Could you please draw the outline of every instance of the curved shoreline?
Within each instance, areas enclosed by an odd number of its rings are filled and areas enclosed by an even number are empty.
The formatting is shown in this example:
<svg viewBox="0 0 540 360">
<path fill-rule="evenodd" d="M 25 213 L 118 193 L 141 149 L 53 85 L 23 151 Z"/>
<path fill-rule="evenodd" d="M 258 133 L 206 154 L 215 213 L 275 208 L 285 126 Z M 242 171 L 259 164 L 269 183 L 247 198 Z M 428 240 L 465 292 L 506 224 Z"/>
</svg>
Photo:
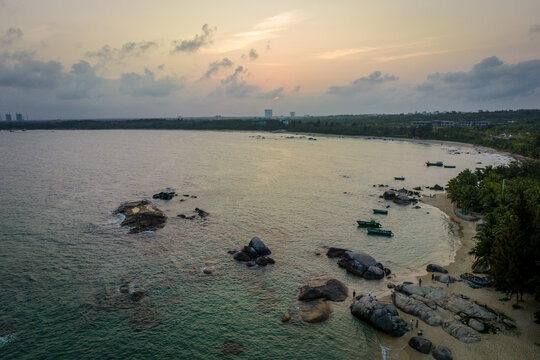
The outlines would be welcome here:
<svg viewBox="0 0 540 360">
<path fill-rule="evenodd" d="M 474 344 L 464 344 L 443 331 L 441 327 L 431 327 L 420 320 L 419 329 L 423 329 L 424 337 L 432 341 L 434 346 L 440 344 L 444 345 L 450 348 L 455 359 L 510 359 L 514 358 L 531 359 L 540 359 L 539 346 L 537 342 L 540 337 L 540 325 L 534 323 L 534 311 L 538 309 L 539 305 L 530 294 L 524 296 L 524 302 L 520 304 L 523 308 L 518 310 L 512 308 L 513 301 L 504 302 L 498 301 L 505 295 L 492 288 L 473 289 L 464 283 L 458 282 L 450 285 L 449 291 L 467 296 L 479 303 L 487 306 L 497 312 L 503 313 L 513 319 L 517 325 L 517 330 L 500 332 L 496 334 L 481 334 L 482 341 Z M 449 220 L 458 226 L 457 235 L 460 241 L 453 260 L 446 268 L 450 274 L 456 277 L 465 272 L 470 272 L 474 257 L 468 253 L 474 246 L 475 242 L 473 237 L 476 233 L 476 223 L 466 221 L 455 216 L 452 203 L 443 192 L 432 198 L 426 197 L 422 199 L 424 203 L 437 208 L 448 216 Z M 380 334 L 379 338 L 382 344 L 396 350 L 393 355 L 400 359 L 425 359 L 425 355 L 418 352 L 407 345 L 408 338 L 417 334 L 415 330 L 399 339 Z M 424 284 L 445 288 L 444 284 L 432 281 L 429 273 L 424 270 L 424 275 L 416 277 Z M 417 318 L 397 310 L 407 323 L 411 320 L 416 322 Z M 385 297 L 385 300 L 391 301 L 390 297 Z"/>
</svg>

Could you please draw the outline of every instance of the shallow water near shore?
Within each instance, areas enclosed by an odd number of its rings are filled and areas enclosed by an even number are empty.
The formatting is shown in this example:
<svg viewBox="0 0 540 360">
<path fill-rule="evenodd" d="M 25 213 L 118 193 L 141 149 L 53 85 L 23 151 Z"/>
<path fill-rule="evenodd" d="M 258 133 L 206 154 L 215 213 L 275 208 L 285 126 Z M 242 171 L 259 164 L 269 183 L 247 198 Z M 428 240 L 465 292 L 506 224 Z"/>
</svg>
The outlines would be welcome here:
<svg viewBox="0 0 540 360">
<path fill-rule="evenodd" d="M 348 274 L 324 254 L 326 245 L 367 252 L 392 270 L 398 280 L 412 277 L 432 262 L 444 264 L 452 260 L 457 240 L 445 215 L 431 207 L 400 206 L 378 198 L 387 188 L 372 186 L 384 183 L 396 189 L 445 183 L 464 169 L 504 163 L 509 160 L 499 155 L 481 153 L 465 147 L 381 140 L 316 136 L 317 141 L 289 134 L 183 131 L 30 131 L 13 133 L 0 132 L 0 288 L 0 337 L 11 340 L 0 344 L 0 358 L 223 358 L 222 344 L 230 339 L 245 348 L 238 358 L 376 358 L 381 355 L 376 333 L 368 326 L 351 316 L 347 302 L 330 304 L 334 310 L 329 320 L 320 324 L 280 324 L 281 315 L 294 303 L 299 287 L 308 277 L 325 274 L 339 279 L 358 293 L 382 294 L 387 290 L 385 281 L 367 281 Z M 123 201 L 146 198 L 169 187 L 181 195 L 169 201 L 154 201 L 170 218 L 165 228 L 150 233 L 128 234 L 111 212 Z M 277 264 L 251 269 L 233 260 L 226 250 L 242 248 L 254 236 L 259 236 L 272 251 Z M 374 218 L 395 234 L 392 238 L 368 237 L 365 230 L 356 228 L 356 220 Z M 135 304 L 118 291 L 124 281 L 148 291 L 142 302 Z M 191 215 L 196 207 L 211 213 L 209 217 L 192 221 L 178 218 L 177 214 Z M 443 161 L 457 168 L 425 167 L 425 161 Z M 372 215 L 372 209 L 390 206 L 388 215 Z M 216 269 L 212 275 L 202 273 L 204 266 Z M 404 176 L 406 181 L 394 181 L 395 176 Z"/>
</svg>

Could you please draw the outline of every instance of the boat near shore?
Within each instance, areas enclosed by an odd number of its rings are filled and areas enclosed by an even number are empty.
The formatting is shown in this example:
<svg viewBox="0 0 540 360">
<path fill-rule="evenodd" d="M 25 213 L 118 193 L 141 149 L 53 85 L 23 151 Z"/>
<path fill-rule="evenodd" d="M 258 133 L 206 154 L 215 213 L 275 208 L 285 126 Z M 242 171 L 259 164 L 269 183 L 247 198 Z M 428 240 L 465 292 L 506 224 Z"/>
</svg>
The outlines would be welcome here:
<svg viewBox="0 0 540 360">
<path fill-rule="evenodd" d="M 375 214 L 379 214 L 386 215 L 388 214 L 388 210 L 378 209 L 373 209 L 373 213 Z"/>
<path fill-rule="evenodd" d="M 374 235 L 379 236 L 392 237 L 393 235 L 392 231 L 388 230 L 384 230 L 380 229 L 371 228 L 369 229 L 368 230 L 368 235 Z"/>
<path fill-rule="evenodd" d="M 380 228 L 381 226 L 381 224 L 373 220 L 369 221 L 364 221 L 358 220 L 357 223 L 358 223 L 358 227 L 367 228 Z"/>
<path fill-rule="evenodd" d="M 456 168 L 456 166 L 454 165 L 445 165 L 442 167 L 447 168 Z"/>
<path fill-rule="evenodd" d="M 394 177 L 394 180 L 397 180 L 401 181 L 405 180 L 405 177 Z"/>
<path fill-rule="evenodd" d="M 431 166 L 441 167 L 443 166 L 443 162 L 442 161 L 432 162 L 427 161 L 426 164 L 426 166 L 430 167 Z"/>
</svg>

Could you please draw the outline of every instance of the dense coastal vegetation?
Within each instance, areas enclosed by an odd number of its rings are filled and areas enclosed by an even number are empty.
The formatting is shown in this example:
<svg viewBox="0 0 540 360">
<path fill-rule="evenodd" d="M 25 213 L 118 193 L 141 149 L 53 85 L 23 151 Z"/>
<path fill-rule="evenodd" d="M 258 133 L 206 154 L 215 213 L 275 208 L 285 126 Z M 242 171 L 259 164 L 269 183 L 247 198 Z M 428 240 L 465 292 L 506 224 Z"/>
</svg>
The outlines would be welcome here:
<svg viewBox="0 0 540 360">
<path fill-rule="evenodd" d="M 488 270 L 497 288 L 512 296 L 516 294 L 516 303 L 521 300 L 525 292 L 534 294 L 538 301 L 540 298 L 540 160 L 527 160 L 493 168 L 478 169 L 474 172 L 466 169 L 448 183 L 448 195 L 460 208 L 482 212 L 485 217 L 476 236 L 476 244 L 471 252 L 476 258 L 475 266 L 480 266 Z M 540 312 L 536 312 L 536 322 L 540 321 Z"/>
<path fill-rule="evenodd" d="M 72 130 L 79 129 L 83 130 L 112 129 L 173 129 L 196 130 L 236 130 L 306 132 L 342 135 L 357 135 L 454 141 L 477 144 L 534 158 L 540 158 L 540 110 L 520 110 L 516 111 L 484 111 L 464 113 L 460 112 L 400 114 L 390 115 L 344 115 L 291 118 L 285 117 L 280 119 L 245 118 L 163 119 L 111 120 L 73 120 L 0 122 L 0 130 L 45 129 Z"/>
</svg>

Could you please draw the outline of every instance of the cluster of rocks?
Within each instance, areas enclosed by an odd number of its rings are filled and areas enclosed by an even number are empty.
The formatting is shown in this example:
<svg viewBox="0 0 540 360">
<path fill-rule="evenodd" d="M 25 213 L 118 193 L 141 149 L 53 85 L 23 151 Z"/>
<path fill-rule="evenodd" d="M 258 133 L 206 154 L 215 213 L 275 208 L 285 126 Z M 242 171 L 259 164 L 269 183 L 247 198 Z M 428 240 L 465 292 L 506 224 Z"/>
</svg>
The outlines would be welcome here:
<svg viewBox="0 0 540 360">
<path fill-rule="evenodd" d="M 246 262 L 247 267 L 252 267 L 256 265 L 263 266 L 270 264 L 274 264 L 276 262 L 268 256 L 272 253 L 269 248 L 257 237 L 253 237 L 250 242 L 248 246 L 244 246 L 241 251 L 229 251 L 229 253 L 234 254 L 234 259 L 241 262 Z"/>
<path fill-rule="evenodd" d="M 420 336 L 415 336 L 410 339 L 408 343 L 412 348 L 424 354 L 429 354 L 432 349 L 432 342 L 429 340 Z M 432 355 L 434 359 L 439 360 L 452 360 L 452 355 L 451 350 L 447 347 L 443 345 L 438 345 L 433 348 Z"/>
<path fill-rule="evenodd" d="M 389 185 L 381 184 L 375 185 L 377 184 L 373 184 L 373 187 L 378 187 L 376 186 L 381 187 L 389 187 Z"/>
<path fill-rule="evenodd" d="M 292 319 L 298 318 L 307 323 L 316 323 L 324 321 L 328 319 L 332 313 L 332 309 L 328 301 L 341 302 L 348 298 L 348 288 L 340 281 L 328 276 L 317 276 L 308 280 L 306 284 L 301 287 L 298 297 L 299 303 L 283 314 L 282 322 L 288 322 Z"/>
<path fill-rule="evenodd" d="M 327 257 L 339 257 L 338 265 L 344 268 L 349 272 L 367 279 L 381 279 L 390 274 L 391 272 L 389 268 L 384 267 L 381 263 L 376 261 L 374 258 L 367 254 L 362 252 L 355 252 L 345 249 L 330 247 L 327 252 Z"/>
<path fill-rule="evenodd" d="M 392 200 L 394 203 L 402 205 L 415 204 L 418 202 L 418 199 L 413 196 L 420 196 L 420 193 L 417 191 L 413 191 L 403 188 L 399 190 L 392 189 L 385 191 L 381 197 L 386 200 Z"/>
<path fill-rule="evenodd" d="M 170 200 L 174 197 L 177 196 L 176 192 L 172 191 L 174 192 L 161 192 L 153 195 L 152 197 L 153 199 Z"/>
<path fill-rule="evenodd" d="M 191 215 L 179 214 L 176 216 L 183 219 L 192 220 L 194 220 L 198 215 L 198 217 L 203 219 L 210 215 L 209 213 L 199 208 L 195 208 L 194 212 L 195 213 Z"/>
<path fill-rule="evenodd" d="M 164 227 L 167 220 L 167 217 L 164 212 L 159 209 L 149 200 L 141 200 L 124 203 L 120 205 L 112 214 L 122 214 L 126 218 L 122 221 L 121 226 L 126 226 L 131 227 L 130 233 L 138 233 L 138 232 L 155 230 Z"/>
<path fill-rule="evenodd" d="M 430 326 L 442 326 L 443 330 L 463 342 L 467 343 L 471 343 L 480 341 L 480 337 L 479 332 L 484 331 L 487 327 L 496 325 L 497 315 L 466 297 L 466 296 L 454 294 L 437 287 L 429 286 L 419 286 L 406 282 L 395 287 L 395 291 L 392 295 L 392 300 L 396 307 L 408 314 L 410 314 L 418 317 Z"/>
<path fill-rule="evenodd" d="M 429 187 L 430 190 L 443 191 L 444 189 L 443 187 L 437 184 L 433 185 L 435 186 Z"/>
</svg>

